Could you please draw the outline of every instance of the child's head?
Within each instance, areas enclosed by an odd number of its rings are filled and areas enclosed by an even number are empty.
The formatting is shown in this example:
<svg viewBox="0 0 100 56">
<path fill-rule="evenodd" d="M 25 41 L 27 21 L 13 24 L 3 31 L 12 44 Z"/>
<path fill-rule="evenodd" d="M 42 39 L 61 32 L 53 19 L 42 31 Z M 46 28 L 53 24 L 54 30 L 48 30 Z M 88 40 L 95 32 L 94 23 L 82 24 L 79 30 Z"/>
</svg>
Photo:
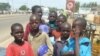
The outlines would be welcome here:
<svg viewBox="0 0 100 56">
<path fill-rule="evenodd" d="M 56 11 L 52 11 L 49 13 L 49 17 L 48 18 L 50 22 L 52 22 L 56 21 L 57 17 L 57 12 Z"/>
<path fill-rule="evenodd" d="M 62 32 L 61 39 L 63 40 L 64 39 L 65 40 L 69 37 L 71 29 L 71 25 L 69 23 L 65 22 L 66 23 L 61 24 L 61 34 Z"/>
<path fill-rule="evenodd" d="M 80 32 L 81 35 L 84 30 L 85 30 L 87 22 L 84 18 L 78 18 L 74 20 L 73 23 L 72 27 L 73 31 L 77 31 L 78 29 Z M 76 32 L 74 32 L 74 33 L 75 33 Z"/>
<path fill-rule="evenodd" d="M 66 16 L 62 14 L 60 15 L 59 15 L 56 21 L 56 25 L 58 26 L 65 22 L 66 22 Z"/>
<path fill-rule="evenodd" d="M 42 10 L 41 6 L 36 5 L 32 7 L 32 14 L 35 14 L 39 16 L 41 20 L 42 14 Z"/>
<path fill-rule="evenodd" d="M 19 23 L 14 23 L 13 25 L 12 23 L 11 30 L 11 34 L 15 39 L 15 41 L 20 42 L 22 42 L 22 37 L 23 39 L 24 33 L 23 26 Z"/>
<path fill-rule="evenodd" d="M 41 21 L 38 16 L 33 14 L 33 15 L 30 16 L 30 22 L 31 30 L 35 30 L 39 29 L 39 26 Z"/>
</svg>

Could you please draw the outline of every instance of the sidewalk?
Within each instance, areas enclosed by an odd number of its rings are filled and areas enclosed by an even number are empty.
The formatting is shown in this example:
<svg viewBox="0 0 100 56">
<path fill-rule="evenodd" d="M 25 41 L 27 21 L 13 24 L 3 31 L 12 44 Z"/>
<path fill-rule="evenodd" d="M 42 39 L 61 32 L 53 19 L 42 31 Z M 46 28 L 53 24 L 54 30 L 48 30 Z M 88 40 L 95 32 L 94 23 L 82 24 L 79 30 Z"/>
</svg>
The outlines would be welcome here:
<svg viewBox="0 0 100 56">
<path fill-rule="evenodd" d="M 19 16 L 26 15 L 24 16 L 29 15 L 31 14 L 29 14 L 0 14 L 0 20 L 5 19 L 3 18 L 10 17 Z"/>
<path fill-rule="evenodd" d="M 10 16 L 19 15 L 26 15 L 24 14 L 0 14 L 0 17 Z"/>
</svg>

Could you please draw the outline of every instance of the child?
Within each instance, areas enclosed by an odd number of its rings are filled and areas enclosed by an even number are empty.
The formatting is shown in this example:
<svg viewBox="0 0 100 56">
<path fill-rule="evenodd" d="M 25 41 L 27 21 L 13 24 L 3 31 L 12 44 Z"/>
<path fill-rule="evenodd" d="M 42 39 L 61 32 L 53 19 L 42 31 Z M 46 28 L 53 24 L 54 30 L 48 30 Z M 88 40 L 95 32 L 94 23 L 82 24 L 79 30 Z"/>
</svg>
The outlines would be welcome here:
<svg viewBox="0 0 100 56">
<path fill-rule="evenodd" d="M 17 23 L 13 24 L 12 23 L 11 30 L 11 34 L 14 38 L 15 39 L 13 43 L 12 41 L 11 45 L 10 43 L 9 46 L 7 47 L 6 56 L 34 56 L 31 46 L 30 46 L 28 42 L 27 44 L 27 42 L 23 40 L 23 33 L 24 35 L 23 26 L 21 24 Z"/>
<path fill-rule="evenodd" d="M 39 28 L 41 31 L 48 33 L 49 31 L 49 27 L 42 21 L 44 20 L 40 18 L 42 18 L 42 10 L 41 6 L 35 5 L 37 6 L 33 6 L 32 9 L 32 14 L 33 14 L 37 15 L 40 20 L 41 20 L 41 24 Z M 26 27 L 25 33 L 24 36 L 24 40 L 28 41 L 28 36 L 31 29 L 30 26 L 29 22 Z"/>
<path fill-rule="evenodd" d="M 39 16 L 33 15 L 30 17 L 30 25 L 31 29 L 30 34 L 28 40 L 32 46 L 35 53 L 35 56 L 38 56 L 38 51 L 42 45 L 47 45 L 48 49 L 44 51 L 41 52 L 47 52 L 43 55 L 46 56 L 52 56 L 53 54 L 53 47 L 48 36 L 45 32 L 41 32 L 39 29 L 39 27 L 41 20 L 37 17 Z"/>
<path fill-rule="evenodd" d="M 75 50 L 76 56 L 91 56 L 91 43 L 89 39 L 87 38 L 89 37 L 84 36 L 85 31 L 84 33 L 86 26 L 87 22 L 86 21 L 84 18 L 78 18 L 74 20 L 73 23 L 72 27 L 74 34 L 74 42 L 73 46 L 75 43 Z"/>
<path fill-rule="evenodd" d="M 57 41 L 54 46 L 54 56 L 62 56 L 67 53 L 73 51 L 71 50 L 72 48 L 70 45 L 69 41 L 67 40 L 69 37 L 71 29 L 71 27 L 69 23 L 64 23 L 62 24 L 61 25 L 61 29 L 62 27 L 61 31 L 62 35 L 61 33 L 61 41 Z M 62 51 L 64 46 L 66 46 L 66 52 L 64 52 Z"/>
<path fill-rule="evenodd" d="M 50 38 L 51 43 L 54 44 L 55 43 L 54 38 L 54 36 L 52 34 L 52 30 L 55 29 L 56 29 L 56 25 L 57 13 L 56 11 L 50 11 L 48 18 L 49 20 L 48 27 L 49 25 L 49 32 L 48 30 L 49 33 L 48 34 Z"/>
<path fill-rule="evenodd" d="M 61 14 L 60 14 L 57 19 L 56 22 L 57 27 L 58 26 L 67 21 L 67 17 L 65 15 Z"/>
<path fill-rule="evenodd" d="M 56 11 L 51 11 L 49 14 L 49 18 L 48 16 L 49 22 L 49 26 L 51 29 L 55 29 L 56 27 L 56 25 L 57 13 Z"/>
<path fill-rule="evenodd" d="M 40 6 L 36 5 L 32 7 L 32 14 L 34 14 L 38 16 L 40 20 L 42 16 L 42 10 Z M 25 32 L 24 35 L 24 40 L 28 41 L 28 37 L 30 30 L 30 25 L 29 22 L 26 26 Z"/>
<path fill-rule="evenodd" d="M 62 13 L 61 15 L 59 15 L 56 21 L 56 27 L 57 25 L 56 29 L 52 30 L 52 34 L 55 38 L 55 41 L 60 41 L 61 39 L 60 40 L 61 34 L 61 29 L 63 28 L 60 28 L 60 25 L 65 22 L 66 22 L 66 15 L 65 17 Z"/>
<path fill-rule="evenodd" d="M 38 16 L 40 20 L 42 17 L 42 13 L 43 15 L 41 6 L 36 5 L 32 7 L 32 14 L 34 14 Z"/>
</svg>

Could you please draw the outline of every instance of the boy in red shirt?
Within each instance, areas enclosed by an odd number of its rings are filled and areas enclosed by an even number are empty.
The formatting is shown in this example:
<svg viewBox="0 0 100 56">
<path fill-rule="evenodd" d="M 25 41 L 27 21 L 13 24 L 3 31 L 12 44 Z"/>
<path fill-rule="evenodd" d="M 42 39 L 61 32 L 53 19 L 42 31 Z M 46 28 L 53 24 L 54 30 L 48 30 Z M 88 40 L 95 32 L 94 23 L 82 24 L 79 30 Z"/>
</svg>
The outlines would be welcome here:
<svg viewBox="0 0 100 56">
<path fill-rule="evenodd" d="M 15 40 L 10 44 L 9 45 L 7 48 L 6 55 L 7 56 L 34 56 L 32 49 L 28 42 L 24 41 L 23 38 L 24 34 L 23 27 L 21 24 L 17 23 L 16 23 L 12 25 L 11 28 L 11 34 L 14 38 Z"/>
</svg>

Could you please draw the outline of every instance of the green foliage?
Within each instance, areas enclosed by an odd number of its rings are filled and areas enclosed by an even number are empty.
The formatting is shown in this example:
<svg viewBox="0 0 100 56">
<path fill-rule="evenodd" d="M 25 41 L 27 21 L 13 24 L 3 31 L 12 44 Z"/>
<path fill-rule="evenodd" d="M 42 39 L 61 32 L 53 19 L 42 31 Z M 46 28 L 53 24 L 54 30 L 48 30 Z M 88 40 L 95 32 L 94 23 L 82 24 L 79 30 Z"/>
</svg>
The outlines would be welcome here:
<svg viewBox="0 0 100 56">
<path fill-rule="evenodd" d="M 52 11 L 57 11 L 58 9 L 54 7 L 49 7 L 49 10 Z"/>
<path fill-rule="evenodd" d="M 10 7 L 9 3 L 0 3 L 0 9 L 1 11 L 6 10 L 10 10 L 11 6 Z"/>
<path fill-rule="evenodd" d="M 97 7 L 99 5 L 95 2 L 89 2 L 91 3 L 86 4 L 88 3 L 84 3 L 81 7 L 92 8 L 93 7 Z"/>
<path fill-rule="evenodd" d="M 28 10 L 29 9 L 26 5 L 22 5 L 19 9 L 20 10 Z"/>
<path fill-rule="evenodd" d="M 79 10 L 80 4 L 81 3 L 77 2 L 75 4 L 75 10 L 73 11 L 77 12 Z"/>
</svg>

